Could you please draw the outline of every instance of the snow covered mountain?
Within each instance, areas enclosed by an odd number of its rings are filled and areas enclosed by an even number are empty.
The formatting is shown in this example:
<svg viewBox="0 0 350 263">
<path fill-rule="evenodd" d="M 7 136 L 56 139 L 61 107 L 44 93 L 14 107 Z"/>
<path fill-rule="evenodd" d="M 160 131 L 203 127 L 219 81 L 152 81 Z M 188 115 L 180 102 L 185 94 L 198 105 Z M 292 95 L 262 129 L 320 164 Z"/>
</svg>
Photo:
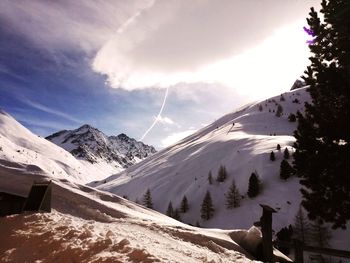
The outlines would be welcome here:
<svg viewBox="0 0 350 263">
<path fill-rule="evenodd" d="M 2 235 L 0 245 L 0 262 L 66 262 L 70 261 L 83 262 L 251 262 L 254 258 L 250 252 L 256 246 L 257 240 L 256 231 L 236 230 L 207 230 L 191 227 L 152 210 L 147 209 L 115 195 L 99 191 L 83 185 L 97 175 L 93 165 L 86 167 L 69 153 L 52 143 L 33 134 L 17 122 L 7 113 L 0 111 L 0 192 L 12 193 L 22 196 L 27 196 L 33 181 L 52 181 L 52 212 L 44 214 L 27 212 L 22 214 L 0 217 L 0 231 Z"/>
<path fill-rule="evenodd" d="M 102 171 L 90 163 L 86 162 L 84 163 L 78 160 L 68 152 L 45 139 L 34 134 L 19 123 L 7 113 L 0 110 L 0 166 L 6 167 L 13 170 L 20 169 L 25 173 L 41 175 L 50 175 L 56 178 L 67 179 L 82 183 L 86 183 L 98 179 L 102 179 L 106 177 L 106 173 Z"/>
<path fill-rule="evenodd" d="M 98 167 L 109 167 L 107 175 L 112 173 L 118 172 L 157 152 L 154 148 L 127 136 L 124 134 L 120 134 L 117 136 L 107 136 L 102 132 L 95 128 L 88 125 L 84 125 L 75 130 L 62 130 L 45 138 L 68 151 L 73 155 L 80 160 L 84 160 Z"/>
<path fill-rule="evenodd" d="M 103 178 L 92 164 L 80 162 L 68 152 L 54 144 L 30 132 L 7 113 L 0 111 L 0 192 L 12 193 L 22 196 L 27 196 L 33 181 L 52 181 L 52 212 L 43 214 L 27 212 L 23 214 L 0 217 L 0 231 L 2 235 L 0 247 L 1 262 L 66 262 L 70 261 L 87 262 L 253 262 L 252 253 L 261 239 L 259 231 L 254 228 L 250 230 L 234 230 L 202 229 L 186 225 L 153 210 L 147 209 L 113 194 L 100 191 L 83 185 L 93 179 Z M 121 136 L 120 141 L 126 141 Z"/>
<path fill-rule="evenodd" d="M 294 176 L 284 181 L 280 177 L 280 167 L 286 148 L 292 156 L 294 140 L 293 133 L 296 127 L 296 123 L 292 115 L 299 111 L 303 112 L 305 102 L 311 100 L 305 88 L 300 88 L 266 100 L 251 104 L 223 117 L 192 135 L 161 151 L 149 158 L 95 185 L 99 189 L 112 192 L 134 201 L 142 201 L 145 192 L 149 189 L 153 203 L 153 208 L 159 212 L 166 213 L 169 203 L 175 208 L 179 208 L 185 195 L 189 205 L 189 211 L 180 214 L 181 220 L 189 224 L 230 229 L 237 228 L 248 228 L 261 217 L 261 208 L 258 204 L 267 204 L 279 211 L 273 217 L 273 227 L 276 232 L 283 227 L 293 224 L 301 199 L 299 179 Z M 230 185 L 234 179 L 242 199 L 239 207 L 232 209 L 226 209 L 226 199 Z M 215 211 L 213 217 L 209 220 L 201 219 L 201 205 L 207 190 L 211 195 Z M 255 199 L 247 196 L 249 178 L 254 171 L 258 175 L 262 184 L 262 191 Z M 350 236 L 348 232 L 339 230 L 331 241 L 335 248 L 345 248 L 350 242 Z M 223 183 L 216 180 L 220 166 L 225 166 L 227 173 L 227 178 Z M 213 179 L 211 185 L 208 179 L 208 175 L 211 171 Z M 276 160 L 270 161 L 270 155 L 273 151 Z M 279 143 L 281 150 L 276 150 Z M 289 157 L 288 162 L 293 162 Z"/>
</svg>

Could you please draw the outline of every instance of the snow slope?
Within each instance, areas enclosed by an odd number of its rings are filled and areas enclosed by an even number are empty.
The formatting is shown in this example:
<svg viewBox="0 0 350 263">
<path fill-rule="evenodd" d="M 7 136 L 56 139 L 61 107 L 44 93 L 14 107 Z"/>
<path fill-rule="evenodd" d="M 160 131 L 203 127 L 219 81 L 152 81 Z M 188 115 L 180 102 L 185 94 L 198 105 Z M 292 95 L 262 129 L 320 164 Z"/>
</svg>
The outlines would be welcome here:
<svg viewBox="0 0 350 263">
<path fill-rule="evenodd" d="M 157 212 L 143 207 L 110 193 L 100 191 L 82 184 L 91 181 L 96 176 L 92 166 L 84 166 L 69 153 L 48 141 L 33 134 L 4 112 L 0 111 L 0 192 L 4 192 L 27 196 L 33 181 L 51 181 L 53 186 L 52 193 L 52 212 L 44 214 L 30 213 L 0 217 L 0 262 L 253 262 L 252 254 L 261 238 L 261 233 L 254 227 L 251 231 L 243 230 L 202 229 L 189 226 Z"/>
<path fill-rule="evenodd" d="M 283 152 L 287 147 L 292 155 L 293 149 L 292 145 L 295 139 L 292 135 L 296 127 L 296 122 L 288 122 L 289 113 L 303 112 L 304 102 L 311 100 L 305 88 L 295 90 L 284 93 L 282 100 L 280 95 L 245 107 L 235 112 L 226 115 L 203 129 L 122 172 L 106 179 L 107 183 L 101 182 L 95 185 L 99 189 L 105 190 L 122 196 L 126 196 L 131 200 L 141 201 L 146 190 L 150 189 L 155 210 L 165 213 L 170 200 L 175 207 L 179 207 L 182 199 L 186 194 L 190 208 L 188 212 L 181 215 L 181 221 L 194 225 L 198 222 L 201 226 L 231 229 L 240 228 L 249 228 L 254 222 L 258 221 L 262 213 L 260 204 L 267 204 L 279 211 L 273 216 L 273 227 L 276 232 L 283 227 L 293 224 L 301 199 L 299 180 L 293 177 L 286 181 L 279 179 L 280 164 L 283 159 Z M 229 188 L 233 178 L 243 198 L 240 207 L 228 210 L 225 205 L 226 201 L 225 195 Z M 246 196 L 250 174 L 255 171 L 259 174 L 263 187 L 262 193 L 255 198 L 251 199 Z M 207 221 L 201 219 L 200 212 L 202 201 L 207 190 L 211 193 L 214 205 L 215 213 L 213 218 Z M 336 248 L 349 248 L 350 240 L 349 232 L 339 231 L 331 242 Z M 221 183 L 215 181 L 220 165 L 226 166 L 228 177 L 225 182 Z M 275 116 L 279 104 L 283 107 L 283 114 L 279 117 Z M 211 186 L 208 181 L 208 174 L 210 170 L 213 175 L 214 181 Z M 276 160 L 271 162 L 269 158 L 271 150 L 275 152 Z M 277 143 L 281 145 L 281 151 L 276 150 Z"/>
<path fill-rule="evenodd" d="M 21 167 L 8 167 L 0 166 L 0 190 L 26 196 L 29 191 L 32 180 L 53 180 L 52 205 L 53 209 L 51 213 L 42 214 L 28 213 L 0 218 L 0 262 L 165 262 L 252 262 L 253 257 L 236 242 L 244 243 L 244 239 L 249 237 L 248 232 L 244 230 L 227 231 L 215 229 L 201 229 L 188 226 L 163 215 L 155 211 L 147 209 L 110 193 L 106 193 L 62 179 L 56 179 L 32 173 Z"/>
<path fill-rule="evenodd" d="M 29 173 L 33 173 L 45 175 L 51 175 L 52 177 L 73 180 L 77 182 L 86 183 L 98 179 L 102 179 L 106 177 L 107 173 L 90 163 L 86 162 L 81 162 L 68 152 L 43 138 L 32 133 L 24 127 L 8 114 L 0 109 L 0 166 L 12 168 L 20 168 L 25 170 Z"/>
<path fill-rule="evenodd" d="M 61 147 L 69 152 L 84 163 L 87 162 L 93 164 L 107 176 L 120 171 L 157 152 L 154 148 L 127 136 L 124 133 L 117 136 L 108 136 L 97 129 L 89 125 L 84 125 L 74 130 L 61 130 L 45 138 Z"/>
</svg>

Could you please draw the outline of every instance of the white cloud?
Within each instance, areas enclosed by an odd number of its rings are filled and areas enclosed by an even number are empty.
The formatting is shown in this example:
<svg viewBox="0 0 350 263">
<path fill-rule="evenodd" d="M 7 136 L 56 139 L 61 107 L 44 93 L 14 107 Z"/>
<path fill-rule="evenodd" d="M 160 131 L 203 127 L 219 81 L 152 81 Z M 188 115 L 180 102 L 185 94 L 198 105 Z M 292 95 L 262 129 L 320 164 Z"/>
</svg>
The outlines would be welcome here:
<svg viewBox="0 0 350 263">
<path fill-rule="evenodd" d="M 196 132 L 198 130 L 192 129 L 190 129 L 185 131 L 172 133 L 172 134 L 161 140 L 162 145 L 163 147 L 167 147 L 173 144 L 190 135 Z"/>
<path fill-rule="evenodd" d="M 175 125 L 176 124 L 172 119 L 168 117 L 158 116 L 159 117 L 154 117 L 157 122 L 163 124 Z"/>
<path fill-rule="evenodd" d="M 288 66 L 288 58 L 294 58 L 290 64 L 294 63 L 299 70 L 288 73 L 295 79 L 301 73 L 305 66 L 304 54 L 308 47 L 304 44 L 302 25 L 293 23 L 292 34 L 279 34 L 274 31 L 279 28 L 287 31 L 292 28 L 286 26 L 297 21 L 301 21 L 303 25 L 310 6 L 319 1 L 296 1 L 292 0 L 280 1 L 271 0 L 259 1 L 239 1 L 223 0 L 219 2 L 212 0 L 202 1 L 171 0 L 167 1 L 158 1 L 151 7 L 143 11 L 121 32 L 108 41 L 98 52 L 93 62 L 93 70 L 107 76 L 109 84 L 116 88 L 124 88 L 130 90 L 158 86 L 166 87 L 181 82 L 194 82 L 203 81 L 224 83 L 230 86 L 243 83 L 231 80 L 236 76 L 260 73 L 260 75 L 269 73 L 272 80 L 271 71 Z M 273 52 L 276 46 L 272 42 L 262 43 L 275 33 L 274 37 L 279 43 L 283 38 L 283 45 L 279 47 L 278 57 L 285 58 L 282 65 L 275 65 L 269 62 L 270 57 L 275 58 Z M 240 62 L 246 58 L 239 55 L 244 53 L 254 70 L 246 67 L 240 68 Z M 293 48 L 295 44 L 299 47 L 303 44 L 304 48 L 300 54 Z M 260 64 L 262 58 L 266 64 L 262 67 L 254 68 L 254 62 Z M 251 61 L 252 56 L 257 56 L 256 61 Z M 301 34 L 294 34 L 297 30 Z M 291 68 L 287 67 L 286 72 Z"/>
<path fill-rule="evenodd" d="M 71 0 L 49 1 L 34 0 L 28 1 L 15 1 L 5 0 L 0 2 L 0 18 L 5 27 L 25 36 L 38 46 L 55 54 L 55 50 L 77 49 L 85 52 L 94 58 L 91 63 L 93 70 L 106 76 L 108 83 L 115 88 L 123 88 L 129 90 L 171 86 L 180 83 L 194 83 L 198 82 L 219 83 L 255 97 L 265 95 L 267 90 L 272 94 L 279 90 L 283 89 L 302 73 L 307 63 L 308 51 L 302 26 L 306 24 L 305 18 L 311 5 L 319 5 L 318 0 L 301 1 L 291 0 L 280 1 L 272 0 L 234 0 L 191 0 L 143 0 L 117 0 L 95 1 Z"/>
</svg>

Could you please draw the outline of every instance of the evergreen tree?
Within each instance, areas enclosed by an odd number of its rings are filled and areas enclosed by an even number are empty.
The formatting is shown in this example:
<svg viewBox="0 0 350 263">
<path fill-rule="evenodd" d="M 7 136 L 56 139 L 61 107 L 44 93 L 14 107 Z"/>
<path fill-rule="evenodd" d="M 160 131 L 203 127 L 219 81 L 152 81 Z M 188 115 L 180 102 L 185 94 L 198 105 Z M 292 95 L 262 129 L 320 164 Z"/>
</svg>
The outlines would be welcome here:
<svg viewBox="0 0 350 263">
<path fill-rule="evenodd" d="M 277 107 L 276 114 L 274 114 L 278 117 L 282 116 L 283 110 L 283 108 L 279 103 Z"/>
<path fill-rule="evenodd" d="M 240 206 L 240 203 L 241 197 L 237 187 L 236 186 L 235 181 L 233 180 L 231 185 L 226 195 L 226 207 L 229 209 L 235 208 Z"/>
<path fill-rule="evenodd" d="M 186 196 L 184 196 L 181 202 L 180 209 L 180 210 L 182 213 L 186 213 L 189 209 L 188 201 Z"/>
<path fill-rule="evenodd" d="M 212 174 L 210 170 L 208 176 L 208 181 L 211 186 L 212 184 Z"/>
<path fill-rule="evenodd" d="M 290 154 L 288 148 L 286 147 L 284 151 L 284 159 L 289 159 L 290 158 Z"/>
<path fill-rule="evenodd" d="M 276 148 L 279 152 L 281 149 L 281 148 L 280 144 L 279 145 L 278 143 Z"/>
<path fill-rule="evenodd" d="M 271 161 L 275 161 L 276 157 L 275 159 L 275 155 L 273 151 L 271 151 L 270 155 L 270 159 Z"/>
<path fill-rule="evenodd" d="M 253 198 L 257 196 L 260 193 L 261 189 L 261 182 L 258 175 L 257 176 L 256 172 L 253 172 L 250 177 L 249 180 L 248 191 L 247 193 L 248 197 Z"/>
<path fill-rule="evenodd" d="M 288 116 L 288 121 L 291 122 L 296 122 L 296 115 L 292 113 Z"/>
<path fill-rule="evenodd" d="M 174 212 L 171 200 L 168 205 L 168 207 L 166 213 L 167 216 L 172 217 L 174 216 Z"/>
<path fill-rule="evenodd" d="M 202 203 L 201 208 L 201 218 L 206 219 L 204 220 L 209 220 L 213 215 L 215 210 L 214 209 L 211 196 L 209 191 L 207 191 Z"/>
<path fill-rule="evenodd" d="M 346 228 L 346 223 L 350 218 L 350 203 L 344 200 L 350 200 L 350 182 L 349 178 L 350 170 L 350 106 L 350 51 L 350 0 L 323 0 L 320 11 L 324 18 L 320 19 L 317 12 L 312 8 L 307 22 L 310 28 L 306 30 L 314 36 L 309 46 L 312 54 L 310 58 L 311 64 L 305 72 L 304 79 L 312 99 L 312 104 L 306 103 L 305 108 L 305 114 L 298 113 L 298 127 L 295 133 L 296 141 L 295 145 L 296 149 L 294 167 L 301 178 L 300 182 L 303 186 L 302 191 L 303 199 L 302 203 L 308 212 L 310 219 L 320 218 L 327 222 L 333 222 L 333 228 Z"/>
<path fill-rule="evenodd" d="M 180 214 L 178 209 L 177 208 L 174 210 L 173 217 L 174 219 L 180 221 L 181 219 Z"/>
<path fill-rule="evenodd" d="M 331 237 L 331 233 L 327 226 L 321 223 L 321 221 L 317 220 L 311 224 L 311 237 L 312 241 L 316 246 L 323 247 L 329 247 L 329 241 Z"/>
<path fill-rule="evenodd" d="M 226 168 L 225 166 L 221 165 L 218 172 L 217 179 L 215 179 L 219 182 L 223 182 L 225 181 L 227 177 L 227 173 Z"/>
<path fill-rule="evenodd" d="M 304 244 L 308 244 L 310 240 L 310 225 L 308 220 L 303 211 L 303 209 L 300 205 L 297 215 L 295 216 L 293 230 L 294 238 L 304 243 Z"/>
<path fill-rule="evenodd" d="M 153 205 L 152 200 L 151 193 L 149 189 L 147 189 L 147 190 L 143 197 L 143 205 L 147 207 L 148 208 L 149 208 L 153 209 Z"/>
<path fill-rule="evenodd" d="M 280 167 L 280 178 L 284 180 L 286 180 L 291 176 L 293 175 L 293 170 L 292 166 L 287 162 L 289 161 L 283 160 L 282 161 Z"/>
</svg>

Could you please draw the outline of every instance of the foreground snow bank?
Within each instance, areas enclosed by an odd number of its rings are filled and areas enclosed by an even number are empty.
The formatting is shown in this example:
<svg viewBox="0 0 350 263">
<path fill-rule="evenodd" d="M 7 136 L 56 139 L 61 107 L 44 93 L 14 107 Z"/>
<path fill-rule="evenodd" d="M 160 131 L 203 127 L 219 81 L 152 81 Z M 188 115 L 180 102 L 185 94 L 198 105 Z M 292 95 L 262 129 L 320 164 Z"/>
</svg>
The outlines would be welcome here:
<svg viewBox="0 0 350 263">
<path fill-rule="evenodd" d="M 55 179 L 26 171 L 21 167 L 11 168 L 0 165 L 0 191 L 10 192 L 26 196 L 34 179 L 47 180 L 53 180 L 52 199 L 53 212 L 46 214 L 34 214 L 28 213 L 0 218 L 0 262 L 155 262 L 251 262 L 252 256 L 236 243 L 229 230 L 209 229 L 202 229 L 189 226 L 161 214 L 155 211 L 147 209 L 110 193 L 100 191 L 62 179 Z"/>
<path fill-rule="evenodd" d="M 185 232 L 173 230 L 142 222 L 130 222 L 123 219 L 115 219 L 110 223 L 104 223 L 91 220 L 86 220 L 55 211 L 50 214 L 29 214 L 9 216 L 0 220 L 0 230 L 3 237 L 0 246 L 1 262 L 33 262 L 39 260 L 46 262 L 229 262 L 251 262 L 248 258 L 241 253 L 224 248 L 212 241 L 197 239 L 188 232 L 186 237 Z"/>
</svg>

